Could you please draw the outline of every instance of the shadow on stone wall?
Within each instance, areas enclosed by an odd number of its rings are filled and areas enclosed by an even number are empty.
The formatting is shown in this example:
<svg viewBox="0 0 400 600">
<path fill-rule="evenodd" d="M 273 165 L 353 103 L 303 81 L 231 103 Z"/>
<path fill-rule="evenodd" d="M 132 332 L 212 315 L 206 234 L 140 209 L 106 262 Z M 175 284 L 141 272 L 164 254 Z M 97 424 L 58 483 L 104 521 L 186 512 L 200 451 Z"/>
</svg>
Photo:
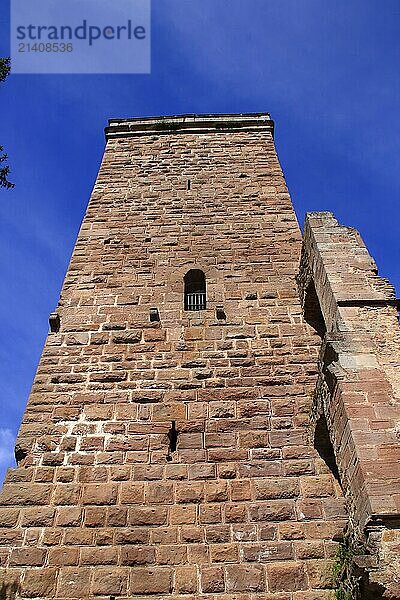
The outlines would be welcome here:
<svg viewBox="0 0 400 600">
<path fill-rule="evenodd" d="M 15 600 L 18 590 L 18 584 L 16 583 L 0 583 L 0 600 Z"/>
</svg>

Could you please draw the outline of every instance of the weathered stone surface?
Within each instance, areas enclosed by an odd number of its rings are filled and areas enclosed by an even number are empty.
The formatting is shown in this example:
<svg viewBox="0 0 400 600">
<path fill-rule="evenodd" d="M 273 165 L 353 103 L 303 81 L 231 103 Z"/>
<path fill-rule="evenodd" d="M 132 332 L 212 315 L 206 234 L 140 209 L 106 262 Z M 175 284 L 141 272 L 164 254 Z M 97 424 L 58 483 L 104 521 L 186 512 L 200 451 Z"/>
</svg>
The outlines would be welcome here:
<svg viewBox="0 0 400 600">
<path fill-rule="evenodd" d="M 394 535 L 399 535 L 400 505 L 394 498 L 400 497 L 400 446 L 398 432 L 400 417 L 400 361 L 393 358 L 400 356 L 400 331 L 394 289 L 388 281 L 378 276 L 376 266 L 356 230 L 339 225 L 332 213 L 310 213 L 306 219 L 300 273 L 298 279 L 305 317 L 324 339 L 320 355 L 320 374 L 315 393 L 313 410 L 316 445 L 321 454 L 332 468 L 333 452 L 336 459 L 336 470 L 345 491 L 354 529 L 350 534 L 378 560 L 378 565 L 364 565 L 365 578 L 370 580 L 371 593 L 387 595 L 396 587 L 400 574 L 399 562 L 393 563 L 390 546 L 386 540 L 384 527 L 388 526 Z M 329 496 L 330 479 L 320 476 L 312 478 L 300 478 L 303 496 L 311 498 Z M 308 566 L 309 580 L 315 588 L 328 587 L 331 583 L 324 572 L 319 574 L 319 562 L 312 561 Z M 343 506 L 330 496 L 322 505 L 326 518 L 343 516 Z M 332 445 L 330 451 L 324 440 L 329 438 Z M 380 530 L 379 536 L 372 531 L 377 525 Z"/>
<path fill-rule="evenodd" d="M 69 267 L 57 309 L 61 319 L 60 331 L 48 335 L 18 438 L 24 457 L 17 469 L 9 472 L 0 500 L 0 578 L 20 587 L 20 598 L 62 599 L 163 598 L 220 600 L 332 600 L 331 563 L 336 543 L 347 523 L 343 494 L 331 471 L 314 448 L 309 426 L 312 399 L 318 376 L 317 357 L 322 339 L 304 319 L 296 281 L 301 249 L 301 235 L 273 144 L 271 121 L 267 115 L 224 116 L 113 122 L 109 129 L 106 150 Z M 389 430 L 396 416 L 395 404 L 386 402 L 390 389 L 364 355 L 359 357 L 360 377 L 344 390 L 336 405 L 346 405 L 355 443 L 362 449 L 370 496 L 378 506 L 379 494 L 385 497 L 384 510 L 399 510 L 399 496 L 393 484 L 398 449 Z M 201 269 L 206 276 L 207 306 L 203 311 L 184 311 L 184 276 L 191 269 Z M 380 365 L 388 366 L 390 353 L 381 349 L 377 330 L 368 351 L 380 349 Z M 349 439 L 341 408 L 335 417 L 343 445 Z M 394 565 L 397 540 L 384 541 Z M 354 448 L 349 443 L 343 459 L 350 461 Z M 380 475 L 391 481 L 379 493 Z M 388 465 L 382 473 L 376 472 L 375 462 Z M 346 351 L 346 370 L 354 364 Z M 364 437 L 367 423 L 373 437 Z M 373 412 L 362 408 L 373 403 Z"/>
</svg>

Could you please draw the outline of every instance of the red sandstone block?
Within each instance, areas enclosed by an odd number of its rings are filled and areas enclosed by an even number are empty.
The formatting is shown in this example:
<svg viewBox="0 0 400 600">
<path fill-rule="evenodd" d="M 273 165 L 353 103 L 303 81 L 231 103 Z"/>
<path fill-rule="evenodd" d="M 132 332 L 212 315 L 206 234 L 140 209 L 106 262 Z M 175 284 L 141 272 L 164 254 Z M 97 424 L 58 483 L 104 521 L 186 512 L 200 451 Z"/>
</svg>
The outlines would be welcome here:
<svg viewBox="0 0 400 600">
<path fill-rule="evenodd" d="M 74 481 L 75 475 L 75 469 L 70 467 L 57 467 L 56 472 L 55 480 L 59 483 L 69 483 Z M 53 481 L 54 474 L 54 470 L 51 468 L 52 474 L 49 473 L 48 479 L 45 481 Z M 37 470 L 35 478 L 35 481 L 39 481 L 39 474 Z M 43 477 L 46 474 L 42 473 Z"/>
<path fill-rule="evenodd" d="M 95 545 L 98 546 L 109 546 L 113 545 L 114 532 L 113 529 L 99 528 L 101 529 L 96 530 L 95 533 Z"/>
<path fill-rule="evenodd" d="M 130 508 L 129 513 L 129 521 L 130 525 L 140 526 L 141 525 L 161 525 L 166 524 L 167 520 L 167 509 L 159 507 L 134 507 Z"/>
<path fill-rule="evenodd" d="M 205 438 L 205 448 L 211 448 L 232 447 L 236 446 L 236 433 L 206 433 Z"/>
<path fill-rule="evenodd" d="M 267 565 L 267 576 L 269 588 L 271 592 L 289 591 L 304 590 L 308 588 L 307 580 L 304 565 L 303 563 L 293 562 L 289 562 L 285 563 Z"/>
<path fill-rule="evenodd" d="M 9 505 L 13 506 L 24 505 L 46 505 L 50 504 L 50 497 L 53 490 L 53 486 L 44 484 L 22 483 L 14 484 L 4 484 L 0 494 L 0 505 L 6 506 Z"/>
<path fill-rule="evenodd" d="M 60 544 L 62 539 L 63 531 L 64 530 L 58 529 L 45 529 L 43 533 L 43 545 L 46 546 L 51 546 Z"/>
<path fill-rule="evenodd" d="M 145 389 L 141 390 L 132 390 L 131 395 L 131 401 L 134 403 L 155 403 L 163 401 L 163 392 L 158 390 L 148 390 Z"/>
<path fill-rule="evenodd" d="M 128 569 L 119 568 L 113 567 L 112 569 L 108 568 L 104 568 L 96 569 L 93 574 L 93 578 L 92 593 L 97 596 L 104 595 L 102 596 L 117 595 L 126 595 L 129 573 Z"/>
<path fill-rule="evenodd" d="M 172 590 L 172 570 L 167 567 L 152 567 L 150 568 L 135 568 L 131 570 L 130 577 L 130 586 L 131 594 L 159 594 L 170 593 Z"/>
<path fill-rule="evenodd" d="M 70 455 L 69 458 L 69 464 L 74 465 L 94 465 L 94 454 L 83 454 L 78 452 Z M 109 461 L 110 454 L 106 453 L 102 453 L 97 456 L 97 461 L 100 465 L 103 461 L 106 462 L 105 458 Z"/>
<path fill-rule="evenodd" d="M 89 507 L 85 508 L 85 514 L 84 523 L 86 527 L 104 527 L 106 523 L 107 515 L 107 507 L 101 507 L 95 506 L 97 507 Z"/>
<path fill-rule="evenodd" d="M 13 548 L 10 559 L 10 566 L 27 566 L 32 567 L 37 566 L 41 566 L 44 564 L 46 556 L 46 549 L 42 548 L 30 547 L 25 547 L 21 548 Z"/>
<path fill-rule="evenodd" d="M 239 446 L 242 448 L 251 448 L 268 447 L 269 445 L 270 433 L 266 431 L 247 431 L 245 432 L 239 432 Z"/>
<path fill-rule="evenodd" d="M 228 542 L 230 539 L 230 528 L 228 525 L 224 525 L 220 524 L 221 525 L 210 525 L 205 528 L 207 542 L 209 543 Z"/>
<path fill-rule="evenodd" d="M 21 527 L 50 527 L 53 525 L 55 513 L 55 509 L 50 507 L 37 507 L 33 509 L 23 509 L 21 519 Z"/>
<path fill-rule="evenodd" d="M 276 540 L 278 536 L 278 526 L 274 524 L 266 524 L 268 525 L 260 526 L 260 531 L 259 535 L 261 540 Z"/>
<path fill-rule="evenodd" d="M 283 463 L 283 475 L 289 477 L 297 477 L 310 474 L 311 475 L 315 474 L 315 462 L 312 460 L 285 460 Z M 282 450 L 285 451 L 285 448 Z"/>
<path fill-rule="evenodd" d="M 78 567 L 72 568 L 67 567 L 61 569 L 59 575 L 58 590 L 57 597 L 64 598 L 68 598 L 81 599 L 89 597 L 90 591 L 91 569 L 83 567 L 77 568 Z"/>
<path fill-rule="evenodd" d="M 146 527 L 126 528 L 121 527 L 115 530 L 115 541 L 116 545 L 133 544 L 145 544 L 149 543 L 150 537 L 150 529 Z"/>
<path fill-rule="evenodd" d="M 126 481 L 130 479 L 131 477 L 131 468 L 129 464 L 127 465 L 115 466 L 111 466 L 109 470 L 110 472 L 110 480 L 113 481 Z"/>
<path fill-rule="evenodd" d="M 257 526 L 248 524 L 242 524 L 232 525 L 232 537 L 234 541 L 241 541 L 245 542 L 252 541 L 257 541 Z"/>
<path fill-rule="evenodd" d="M 181 506 L 175 505 L 170 508 L 170 524 L 173 525 L 188 524 L 192 524 L 196 523 L 196 506 L 192 505 L 183 505 Z"/>
<path fill-rule="evenodd" d="M 307 445 L 307 435 L 305 429 L 291 429 L 287 431 L 272 431 L 269 433 L 271 446 L 281 448 L 288 446 Z"/>
<path fill-rule="evenodd" d="M 62 546 L 60 547 L 54 547 L 49 549 L 48 556 L 48 566 L 71 566 L 78 565 L 79 559 L 79 548 Z"/>
<path fill-rule="evenodd" d="M 199 543 L 205 541 L 205 533 L 203 527 L 186 526 L 182 526 L 180 533 L 181 542 L 186 543 Z"/>
<path fill-rule="evenodd" d="M 255 479 L 253 482 L 255 493 L 255 498 L 260 500 L 263 499 L 277 499 L 294 498 L 298 497 L 300 493 L 299 480 L 295 478 L 288 478 L 270 478 Z"/>
<path fill-rule="evenodd" d="M 262 564 L 266 562 L 275 561 L 293 560 L 293 545 L 289 542 L 266 542 L 262 544 L 252 544 L 243 546 L 243 561 L 248 562 L 257 562 Z"/>
<path fill-rule="evenodd" d="M 174 589 L 175 593 L 182 594 L 186 594 L 195 593 L 198 591 L 197 574 L 197 568 L 194 566 L 187 566 L 185 567 L 177 567 L 175 570 L 175 580 Z"/>
<path fill-rule="evenodd" d="M 294 544 L 296 559 L 302 559 L 300 560 L 309 559 L 320 559 L 324 558 L 325 554 L 325 549 L 323 541 L 299 541 Z M 336 544 L 334 548 L 337 548 Z"/>
<path fill-rule="evenodd" d="M 199 517 L 200 523 L 205 524 L 217 523 L 221 523 L 222 518 L 221 515 L 222 513 L 221 506 L 217 504 L 217 505 L 212 504 L 210 505 L 200 505 L 199 510 Z"/>
<path fill-rule="evenodd" d="M 32 597 L 43 598 L 54 598 L 55 594 L 57 573 L 56 569 L 46 568 L 40 570 L 28 569 L 25 572 L 21 592 L 22 596 L 30 598 Z"/>
<path fill-rule="evenodd" d="M 81 558 L 80 560 L 82 565 L 100 565 L 117 564 L 118 560 L 118 549 L 113 547 L 85 547 L 81 549 Z"/>
<path fill-rule="evenodd" d="M 184 404 L 178 403 L 172 403 L 166 404 L 154 404 L 152 408 L 153 420 L 158 421 L 178 421 L 186 419 L 186 408 Z"/>
<path fill-rule="evenodd" d="M 117 486 L 114 484 L 89 484 L 84 486 L 83 491 L 83 499 L 82 497 L 83 504 L 87 504 L 104 505 L 115 504 L 117 496 Z"/>
<path fill-rule="evenodd" d="M 190 544 L 188 547 L 188 562 L 195 565 L 209 563 L 209 545 L 203 544 Z"/>
<path fill-rule="evenodd" d="M 207 502 L 220 502 L 228 500 L 228 486 L 226 481 L 223 480 L 221 481 L 205 482 L 205 496 Z"/>
<path fill-rule="evenodd" d="M 81 488 L 78 484 L 61 484 L 56 486 L 53 496 L 53 503 L 56 505 L 68 505 L 75 506 L 79 503 Z"/>
<path fill-rule="evenodd" d="M 318 499 L 308 499 L 304 500 L 299 500 L 297 503 L 297 509 L 298 515 L 300 520 L 308 519 L 321 519 L 323 514 L 323 509 L 322 500 Z"/>
<path fill-rule="evenodd" d="M 150 532 L 150 540 L 151 544 L 173 544 L 178 542 L 178 527 L 166 526 L 168 527 L 160 527 L 152 528 Z"/>
<path fill-rule="evenodd" d="M 156 562 L 159 564 L 175 565 L 176 564 L 183 564 L 187 563 L 187 547 L 183 545 L 171 545 L 169 546 L 160 546 L 156 548 Z"/>
<path fill-rule="evenodd" d="M 230 523 L 243 522 L 247 520 L 247 510 L 245 504 L 225 504 L 224 508 L 225 512 L 225 522 Z"/>
<path fill-rule="evenodd" d="M 343 519 L 347 517 L 347 509 L 346 502 L 344 498 L 327 498 L 322 500 L 322 505 L 324 514 L 326 519 Z"/>
<path fill-rule="evenodd" d="M 178 451 L 176 455 L 176 459 L 184 463 L 192 464 L 206 462 L 207 458 L 206 450 L 202 449 L 183 449 Z M 163 461 L 165 457 L 164 452 L 159 458 Z"/>
<path fill-rule="evenodd" d="M 178 440 L 178 446 L 179 450 L 186 449 L 202 449 L 204 445 L 203 442 L 203 433 L 180 433 Z"/>
<path fill-rule="evenodd" d="M 225 563 L 238 562 L 238 544 L 212 544 L 210 547 L 210 556 L 211 562 L 218 563 Z"/>
<path fill-rule="evenodd" d="M 92 545 L 94 540 L 94 535 L 93 530 L 79 528 L 71 528 L 65 530 L 64 537 L 64 545 Z"/>
<path fill-rule="evenodd" d="M 188 468 L 186 465 L 174 464 L 167 464 L 165 467 L 165 478 L 168 480 L 184 480 L 188 478 Z"/>
<path fill-rule="evenodd" d="M 300 481 L 301 483 L 301 487 L 302 495 L 306 497 L 320 497 L 334 495 L 333 478 L 331 474 L 322 475 L 315 477 L 301 477 Z"/>
<path fill-rule="evenodd" d="M 21 545 L 24 535 L 24 529 L 15 529 L 7 528 L 5 529 L 0 529 L 0 546 L 9 546 L 7 547 L 17 546 Z"/>
<path fill-rule="evenodd" d="M 138 481 L 143 480 L 157 480 L 162 479 L 163 473 L 163 466 L 157 465 L 134 465 L 134 480 Z"/>
<path fill-rule="evenodd" d="M 56 473 L 56 481 L 63 481 L 68 482 L 73 480 L 74 474 L 74 469 L 65 467 L 59 467 L 55 470 L 50 467 L 38 467 L 34 475 L 34 479 L 35 483 L 49 483 L 53 482 Z"/>
<path fill-rule="evenodd" d="M 140 565 L 151 564 L 155 562 L 155 548 L 148 546 L 123 546 L 121 549 L 121 556 L 120 560 L 122 565 L 127 565 L 131 566 Z"/>
<path fill-rule="evenodd" d="M 306 562 L 307 568 L 307 572 L 309 583 L 312 588 L 330 588 L 334 587 L 333 574 L 333 567 L 334 561 L 330 560 L 309 560 Z"/>
<path fill-rule="evenodd" d="M 166 337 L 166 332 L 165 330 L 152 328 L 153 329 L 145 329 L 143 333 L 144 339 L 145 342 L 164 341 Z"/>
<path fill-rule="evenodd" d="M 222 479 L 234 479 L 236 476 L 236 464 L 234 463 L 227 463 L 225 464 L 221 464 L 217 465 L 217 476 Z"/>
<path fill-rule="evenodd" d="M 296 600 L 335 600 L 336 596 L 334 590 L 309 590 L 311 591 L 295 592 L 292 597 Z"/>
<path fill-rule="evenodd" d="M 204 484 L 199 482 L 187 482 L 183 483 L 180 482 L 176 484 L 175 496 L 176 494 L 176 502 L 180 503 L 184 503 L 201 502 L 204 496 Z"/>
<path fill-rule="evenodd" d="M 126 507 L 116 506 L 118 507 L 108 507 L 107 512 L 107 525 L 110 527 L 121 527 L 125 526 L 127 522 L 128 508 Z"/>
<path fill-rule="evenodd" d="M 105 439 L 103 436 L 88 436 L 86 437 L 82 437 L 80 441 L 80 451 L 98 451 L 104 449 Z M 72 450 L 76 448 L 71 448 Z"/>
<path fill-rule="evenodd" d="M 248 451 L 245 449 L 224 449 L 220 449 L 208 450 L 208 460 L 211 462 L 218 462 L 241 461 L 248 459 Z"/>
<path fill-rule="evenodd" d="M 294 515 L 294 502 L 289 500 L 273 501 L 265 502 L 258 504 L 251 504 L 248 509 L 250 521 L 284 521 L 293 519 Z"/>
<path fill-rule="evenodd" d="M 236 501 L 251 500 L 251 491 L 250 480 L 235 480 L 230 483 L 231 501 Z"/>
<path fill-rule="evenodd" d="M 71 437 L 64 437 L 60 445 L 60 450 L 67 452 L 74 451 L 76 450 L 78 438 L 76 437 L 69 436 Z"/>
<path fill-rule="evenodd" d="M 201 589 L 202 593 L 216 593 L 225 591 L 224 570 L 221 566 L 203 566 L 201 569 Z"/>
<path fill-rule="evenodd" d="M 303 528 L 305 535 L 307 539 L 312 539 L 321 540 L 325 539 L 329 540 L 334 539 L 340 539 L 344 534 L 344 529 L 346 525 L 346 520 L 339 520 L 337 521 L 324 522 L 318 521 L 310 522 L 306 522 L 303 524 Z"/>
<path fill-rule="evenodd" d="M 0 508 L 0 527 L 14 527 L 18 520 L 20 512 L 18 509 L 12 508 Z"/>
<path fill-rule="evenodd" d="M 112 417 L 113 410 L 113 406 L 96 404 L 94 405 L 86 405 L 84 411 L 86 420 L 90 421 L 93 420 L 97 420 L 106 421 Z"/>
<path fill-rule="evenodd" d="M 209 404 L 209 419 L 220 418 L 230 418 L 236 416 L 236 403 L 231 401 L 230 402 L 218 401 L 211 401 Z"/>
<path fill-rule="evenodd" d="M 131 436 L 116 436 L 116 435 L 107 442 L 106 446 L 106 450 L 111 452 L 118 451 L 145 451 L 148 449 L 148 445 L 149 441 L 147 436 L 129 435 Z"/>
<path fill-rule="evenodd" d="M 257 401 L 254 401 L 250 403 L 246 402 L 239 402 L 237 406 L 237 412 L 239 418 L 251 418 L 255 416 L 262 415 L 269 415 L 271 411 L 271 405 L 269 401 L 265 400 L 261 400 Z"/>
<path fill-rule="evenodd" d="M 262 461 L 254 460 L 243 462 L 238 464 L 238 476 L 244 478 L 269 477 L 278 477 L 283 475 L 283 469 L 286 462 L 279 460 Z"/>
<path fill-rule="evenodd" d="M 152 483 L 147 485 L 146 489 L 145 494 L 146 503 L 153 504 L 169 504 L 173 503 L 173 485 L 168 483 Z"/>
<path fill-rule="evenodd" d="M 265 575 L 264 568 L 259 565 L 246 565 L 236 564 L 234 565 L 227 565 L 226 570 L 226 588 L 228 592 L 252 592 L 265 590 Z"/>
<path fill-rule="evenodd" d="M 123 482 L 121 485 L 121 491 L 120 500 L 122 504 L 140 504 L 144 502 L 144 485 L 140 483 Z"/>
</svg>

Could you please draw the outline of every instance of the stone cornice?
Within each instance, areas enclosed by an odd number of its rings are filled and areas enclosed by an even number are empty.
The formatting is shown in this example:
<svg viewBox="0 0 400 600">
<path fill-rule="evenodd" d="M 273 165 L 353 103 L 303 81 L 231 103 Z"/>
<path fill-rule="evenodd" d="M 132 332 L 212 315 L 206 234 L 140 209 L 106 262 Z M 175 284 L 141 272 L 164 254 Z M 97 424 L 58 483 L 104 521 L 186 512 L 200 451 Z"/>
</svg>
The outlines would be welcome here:
<svg viewBox="0 0 400 600">
<path fill-rule="evenodd" d="M 262 131 L 269 132 L 273 135 L 275 124 L 268 113 L 245 113 L 243 114 L 192 114 L 172 116 L 151 117 L 123 119 L 110 119 L 105 131 L 106 140 L 121 137 L 162 134 L 183 133 L 215 133 L 221 131 Z"/>
</svg>

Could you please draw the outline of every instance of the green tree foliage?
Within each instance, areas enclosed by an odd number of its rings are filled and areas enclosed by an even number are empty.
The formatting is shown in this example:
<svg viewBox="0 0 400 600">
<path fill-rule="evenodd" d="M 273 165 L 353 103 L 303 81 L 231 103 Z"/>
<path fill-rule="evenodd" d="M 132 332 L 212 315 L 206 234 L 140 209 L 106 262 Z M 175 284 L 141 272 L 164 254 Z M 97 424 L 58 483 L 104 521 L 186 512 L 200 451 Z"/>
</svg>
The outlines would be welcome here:
<svg viewBox="0 0 400 600">
<path fill-rule="evenodd" d="M 4 148 L 0 144 L 0 187 L 3 187 L 7 189 L 13 188 L 15 185 L 8 180 L 8 176 L 10 171 L 9 166 L 4 164 L 7 160 L 8 157 L 6 153 L 4 153 Z M 0 83 L 6 79 L 9 74 L 10 70 L 10 58 L 0 58 Z"/>
</svg>

